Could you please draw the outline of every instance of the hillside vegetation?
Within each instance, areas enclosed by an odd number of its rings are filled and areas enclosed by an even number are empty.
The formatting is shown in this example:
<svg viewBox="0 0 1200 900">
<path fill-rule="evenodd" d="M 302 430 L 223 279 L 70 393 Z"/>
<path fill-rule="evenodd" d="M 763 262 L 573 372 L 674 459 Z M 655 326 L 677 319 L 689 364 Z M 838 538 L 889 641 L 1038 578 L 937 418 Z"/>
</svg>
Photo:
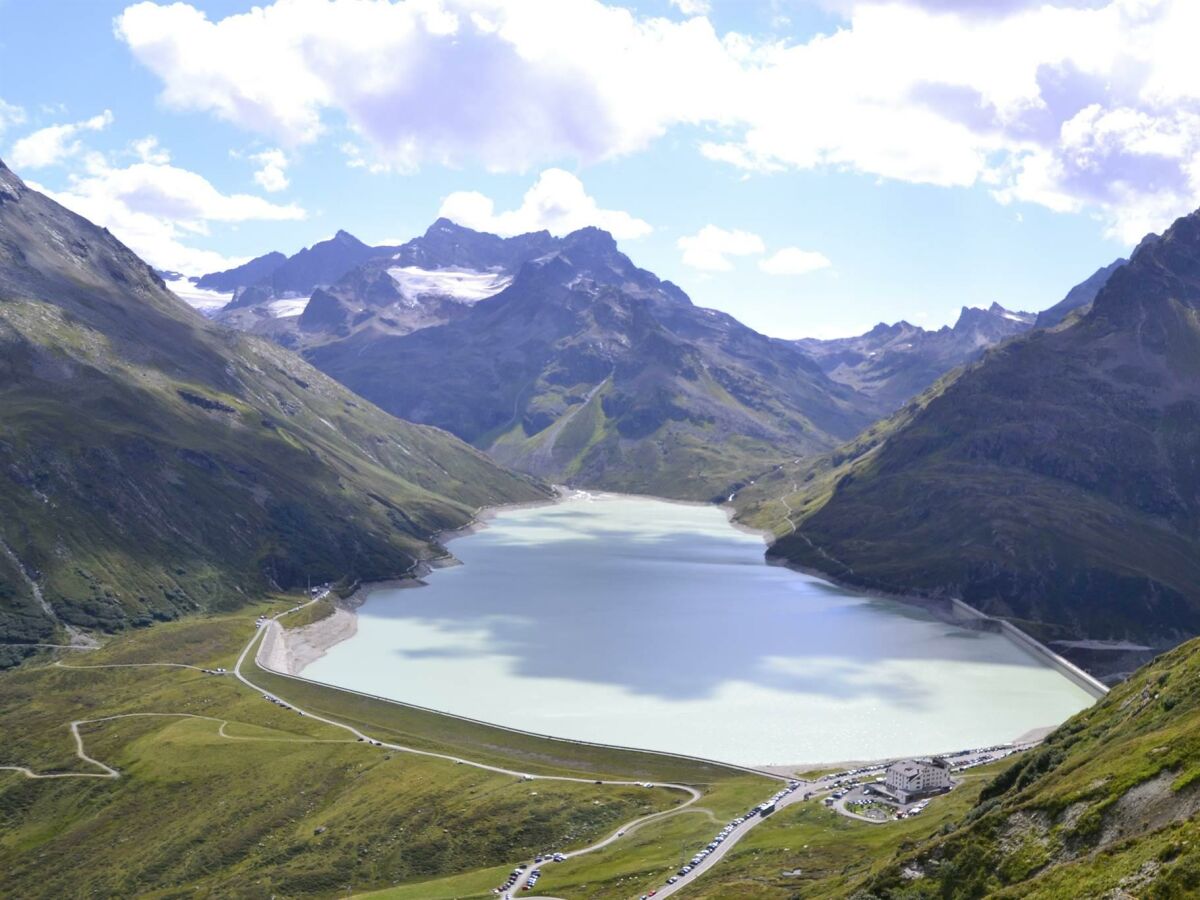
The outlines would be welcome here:
<svg viewBox="0 0 1200 900">
<path fill-rule="evenodd" d="M 101 651 L 62 653 L 57 666 L 46 657 L 0 675 L 0 766 L 22 766 L 39 775 L 100 772 L 100 767 L 77 758 L 69 724 L 77 720 L 87 754 L 120 772 L 120 778 L 30 778 L 0 769 L 0 894 L 26 898 L 109 896 L 327 897 L 466 872 L 481 873 L 487 895 L 513 863 L 550 848 L 566 850 L 595 841 L 641 814 L 670 809 L 684 798 L 679 791 L 593 784 L 590 777 L 614 773 L 628 779 L 667 778 L 695 783 L 716 798 L 746 782 L 753 797 L 768 793 L 770 782 L 730 770 L 669 757 L 586 747 L 534 738 L 510 743 L 507 732 L 430 713 L 406 719 L 404 708 L 317 687 L 303 698 L 383 739 L 413 736 L 433 752 L 483 751 L 495 763 L 517 771 L 585 773 L 583 782 L 537 781 L 372 746 L 334 728 L 272 704 L 231 676 L 208 675 L 196 668 L 231 667 L 242 646 L 254 633 L 253 614 L 287 608 L 281 603 L 257 603 L 240 615 L 198 616 L 113 638 Z"/>
<path fill-rule="evenodd" d="M 1159 240 L 1144 243 L 1129 263 L 1115 271 L 1089 311 L 1057 330 L 1036 332 L 990 351 L 980 363 L 952 376 L 891 420 L 814 467 L 793 467 L 796 498 L 772 504 L 765 485 L 743 502 L 747 515 L 766 517 L 782 536 L 770 552 L 780 559 L 821 570 L 849 583 L 896 592 L 959 597 L 992 614 L 1012 618 L 1043 637 L 1129 638 L 1165 647 L 1200 631 L 1200 374 L 1200 214 L 1181 219 Z M 791 490 L 786 466 L 770 478 L 783 496 Z"/>
<path fill-rule="evenodd" d="M 1092 708 L 1077 715 L 1049 736 L 1044 745 L 1006 770 L 982 791 L 978 803 L 957 827 L 903 855 L 867 885 L 861 898 L 1035 898 L 1090 897 L 1186 898 L 1200 894 L 1200 710 L 1200 641 L 1191 641 L 1140 670 Z"/>
<path fill-rule="evenodd" d="M 60 642 L 72 628 L 110 631 L 207 609 L 231 609 L 266 587 L 399 575 L 420 558 L 436 555 L 435 533 L 466 523 L 482 505 L 545 498 L 547 491 L 524 476 L 512 475 L 447 433 L 395 420 L 280 347 L 210 325 L 167 291 L 158 276 L 109 234 L 31 190 L 0 163 L 0 508 L 0 665 L 9 664 L 27 652 L 17 644 Z"/>
</svg>

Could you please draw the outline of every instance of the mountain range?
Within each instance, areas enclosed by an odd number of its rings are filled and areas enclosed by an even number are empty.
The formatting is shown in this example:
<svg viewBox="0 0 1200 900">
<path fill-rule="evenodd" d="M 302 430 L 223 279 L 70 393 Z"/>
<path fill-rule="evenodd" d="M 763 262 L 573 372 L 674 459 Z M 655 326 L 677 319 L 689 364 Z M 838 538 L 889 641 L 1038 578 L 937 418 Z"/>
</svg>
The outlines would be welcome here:
<svg viewBox="0 0 1200 900">
<path fill-rule="evenodd" d="M 239 293 L 217 319 L 300 351 L 320 368 L 397 416 L 443 427 L 514 467 L 554 480 L 692 499 L 715 498 L 782 455 L 808 456 L 834 446 L 996 342 L 1032 327 L 1034 316 L 993 307 L 963 310 L 957 325 L 931 332 L 902 322 L 849 339 L 781 341 L 758 334 L 724 313 L 695 307 L 679 288 L 632 264 L 607 233 L 590 228 L 558 239 L 544 231 L 503 238 L 438 219 L 424 234 L 398 247 L 368 248 L 345 233 L 287 260 L 286 267 L 317 254 L 347 271 L 331 283 L 293 281 L 302 298 L 287 300 L 269 283 L 233 284 L 258 277 L 257 270 L 206 275 L 199 283 L 234 287 Z"/>
<path fill-rule="evenodd" d="M 832 378 L 883 402 L 891 410 L 924 390 L 948 371 L 978 358 L 989 347 L 1032 328 L 1037 317 L 1030 313 L 1012 312 L 994 302 L 988 309 L 963 307 L 956 323 L 933 331 L 902 321 L 890 325 L 882 323 L 861 336 L 831 340 L 803 339 L 796 343 L 818 362 L 822 369 Z"/>
<path fill-rule="evenodd" d="M 542 485 L 508 471 L 443 431 L 398 421 L 277 345 L 219 327 L 194 312 L 167 290 L 159 276 L 108 233 L 29 188 L 0 162 L 0 505 L 6 512 L 0 531 L 0 665 L 21 658 L 16 643 L 59 642 L 74 629 L 111 630 L 239 604 L 252 592 L 341 579 L 378 578 L 405 572 L 419 559 L 437 555 L 436 533 L 465 524 L 482 505 L 546 498 Z"/>
<path fill-rule="evenodd" d="M 445 428 L 504 463 L 548 479 L 692 499 L 724 497 L 727 487 L 782 453 L 809 454 L 836 446 L 884 410 L 876 400 L 827 377 L 800 346 L 756 333 L 725 314 L 695 307 L 679 288 L 632 264 L 607 233 L 590 227 L 558 239 L 543 231 L 503 239 L 439 219 L 422 235 L 396 248 L 381 248 L 332 284 L 316 286 L 300 314 L 281 316 L 275 292 L 245 286 L 217 321 L 265 335 L 296 350 L 353 390 L 400 417 Z"/>
</svg>

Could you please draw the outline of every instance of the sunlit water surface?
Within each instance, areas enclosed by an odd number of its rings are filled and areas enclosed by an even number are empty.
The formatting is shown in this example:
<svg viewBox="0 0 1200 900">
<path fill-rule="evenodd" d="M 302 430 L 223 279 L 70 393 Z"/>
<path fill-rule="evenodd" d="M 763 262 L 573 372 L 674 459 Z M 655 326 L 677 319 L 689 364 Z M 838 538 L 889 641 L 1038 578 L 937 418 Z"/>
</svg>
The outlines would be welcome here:
<svg viewBox="0 0 1200 900">
<path fill-rule="evenodd" d="M 358 632 L 303 671 L 311 679 L 543 734 L 696 755 L 741 764 L 804 764 L 944 751 L 1008 741 L 1034 728 L 1056 724 L 1093 702 L 1086 692 L 1000 635 L 977 633 L 940 622 L 913 608 L 861 596 L 763 561 L 763 541 L 731 526 L 720 509 L 623 496 L 576 497 L 554 505 L 501 512 L 483 530 L 452 541 L 451 550 L 465 565 L 436 571 L 421 589 L 376 589 L 360 609 Z"/>
</svg>

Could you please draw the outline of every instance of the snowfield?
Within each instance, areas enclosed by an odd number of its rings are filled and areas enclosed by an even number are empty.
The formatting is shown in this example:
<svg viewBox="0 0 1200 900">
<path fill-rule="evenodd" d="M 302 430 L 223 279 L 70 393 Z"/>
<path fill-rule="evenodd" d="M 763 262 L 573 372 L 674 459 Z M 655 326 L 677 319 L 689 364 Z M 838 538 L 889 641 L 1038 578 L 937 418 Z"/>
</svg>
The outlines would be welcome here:
<svg viewBox="0 0 1200 900">
<path fill-rule="evenodd" d="M 455 268 L 432 270 L 409 266 L 388 269 L 388 273 L 396 283 L 403 295 L 411 302 L 427 296 L 447 297 L 466 303 L 473 303 L 490 297 L 505 289 L 512 281 L 512 277 L 502 273 Z"/>
<path fill-rule="evenodd" d="M 307 297 L 287 298 L 273 300 L 267 306 L 272 316 L 276 318 L 285 318 L 301 315 L 311 298 Z"/>
<path fill-rule="evenodd" d="M 233 297 L 233 293 L 223 293 L 199 288 L 185 278 L 166 281 L 168 288 L 178 297 L 190 306 L 206 315 L 211 315 L 226 305 Z"/>
</svg>

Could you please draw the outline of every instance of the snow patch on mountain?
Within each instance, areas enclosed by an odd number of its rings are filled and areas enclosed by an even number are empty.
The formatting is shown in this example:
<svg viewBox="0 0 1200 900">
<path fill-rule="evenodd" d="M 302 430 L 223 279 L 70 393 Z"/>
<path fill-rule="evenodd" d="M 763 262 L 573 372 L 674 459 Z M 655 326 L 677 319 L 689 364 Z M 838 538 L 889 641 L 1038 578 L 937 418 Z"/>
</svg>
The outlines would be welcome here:
<svg viewBox="0 0 1200 900">
<path fill-rule="evenodd" d="M 169 289 L 178 297 L 190 306 L 205 315 L 212 315 L 230 302 L 234 295 L 230 293 L 219 292 L 200 288 L 186 278 L 179 278 L 164 281 Z"/>
<path fill-rule="evenodd" d="M 307 297 L 289 297 L 273 300 L 267 306 L 272 316 L 276 318 L 284 318 L 298 316 L 303 313 L 311 298 Z"/>
<path fill-rule="evenodd" d="M 1032 324 L 1036 319 L 1036 314 L 1025 313 L 1021 312 L 1015 312 L 1005 309 L 1001 311 L 1002 317 L 1009 320 L 1025 324 Z"/>
<path fill-rule="evenodd" d="M 512 277 L 502 272 L 492 271 L 478 271 L 464 268 L 426 269 L 414 266 L 389 268 L 388 272 L 406 299 L 412 302 L 428 296 L 447 297 L 465 303 L 474 303 L 499 293 L 511 284 Z"/>
</svg>

